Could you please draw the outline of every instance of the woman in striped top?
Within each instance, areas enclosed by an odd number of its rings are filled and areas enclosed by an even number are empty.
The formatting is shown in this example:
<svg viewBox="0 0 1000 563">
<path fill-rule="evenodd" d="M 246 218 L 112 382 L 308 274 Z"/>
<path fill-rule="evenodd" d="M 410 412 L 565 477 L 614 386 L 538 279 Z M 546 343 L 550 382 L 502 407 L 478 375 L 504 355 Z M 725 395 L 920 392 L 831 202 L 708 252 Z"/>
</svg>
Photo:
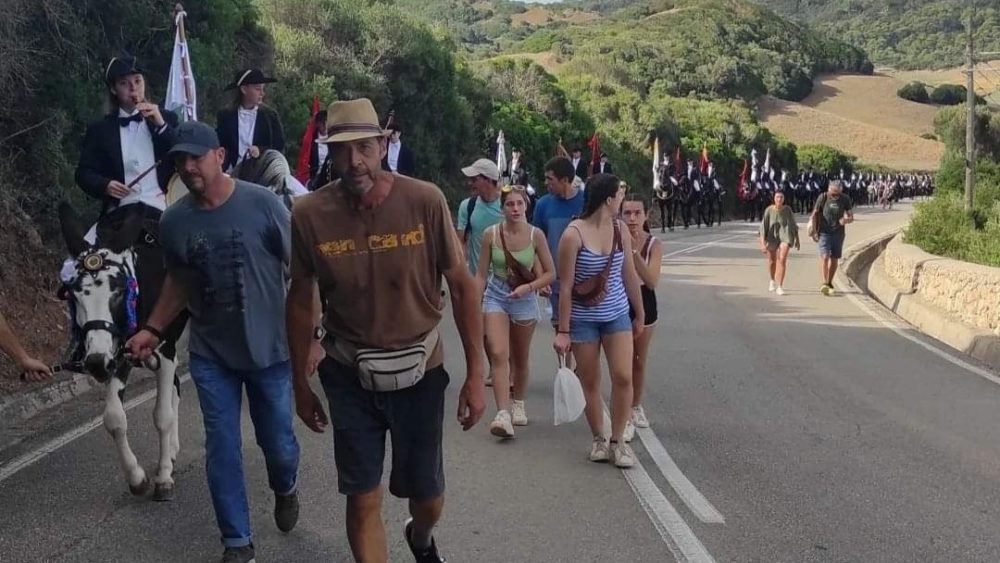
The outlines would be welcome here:
<svg viewBox="0 0 1000 563">
<path fill-rule="evenodd" d="M 587 303 L 574 295 L 575 291 L 561 291 L 559 305 L 559 324 L 554 345 L 557 353 L 565 355 L 572 348 L 578 366 L 576 372 L 581 382 L 586 399 L 586 417 L 593 434 L 590 461 L 601 462 L 611 459 L 617 467 L 631 467 L 635 462 L 635 454 L 625 440 L 631 411 L 633 337 L 642 336 L 644 312 L 640 291 L 640 284 L 633 262 L 631 238 L 618 221 L 619 211 L 627 189 L 614 175 L 596 174 L 586 182 L 584 207 L 580 218 L 570 223 L 559 243 L 558 262 L 559 279 L 572 280 L 577 285 L 603 273 L 610 263 L 602 299 L 596 303 Z M 604 434 L 600 371 L 600 353 L 603 346 L 612 379 L 611 409 L 612 430 L 609 443 Z M 630 304 L 637 313 L 637 321 L 632 322 L 629 317 Z"/>
</svg>

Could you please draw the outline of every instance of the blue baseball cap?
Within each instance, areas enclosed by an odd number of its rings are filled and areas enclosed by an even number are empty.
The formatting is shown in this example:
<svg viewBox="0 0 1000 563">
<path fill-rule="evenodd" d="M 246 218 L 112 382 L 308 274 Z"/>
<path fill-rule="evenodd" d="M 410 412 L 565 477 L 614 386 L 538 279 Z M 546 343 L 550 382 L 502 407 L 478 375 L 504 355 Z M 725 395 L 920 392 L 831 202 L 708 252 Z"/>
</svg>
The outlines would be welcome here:
<svg viewBox="0 0 1000 563">
<path fill-rule="evenodd" d="M 208 125 L 201 122 L 189 121 L 181 124 L 177 129 L 176 142 L 167 154 L 174 156 L 181 154 L 189 154 L 195 156 L 202 156 L 211 150 L 219 148 L 220 144 L 216 131 Z"/>
</svg>

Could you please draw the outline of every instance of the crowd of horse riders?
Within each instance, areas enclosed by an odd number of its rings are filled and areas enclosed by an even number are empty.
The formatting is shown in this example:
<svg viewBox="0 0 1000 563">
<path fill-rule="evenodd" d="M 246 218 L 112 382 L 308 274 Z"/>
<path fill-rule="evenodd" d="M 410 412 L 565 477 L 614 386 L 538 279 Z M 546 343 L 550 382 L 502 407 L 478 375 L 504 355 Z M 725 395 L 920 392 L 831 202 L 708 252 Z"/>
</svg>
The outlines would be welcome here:
<svg viewBox="0 0 1000 563">
<path fill-rule="evenodd" d="M 308 182 L 296 180 L 283 156 L 284 132 L 277 113 L 262 103 L 270 78 L 258 69 L 241 70 L 230 85 L 234 103 L 218 113 L 215 127 L 179 118 L 148 100 L 144 73 L 134 58 L 120 55 L 103 69 L 110 112 L 87 128 L 76 174 L 77 185 L 103 205 L 98 222 L 87 232 L 67 203 L 60 205 L 60 221 L 70 257 L 60 273 L 74 328 L 68 364 L 107 383 L 104 422 L 115 443 L 130 492 L 163 501 L 173 498 L 173 464 L 179 450 L 177 340 L 190 324 L 190 367 L 206 426 L 206 474 L 224 549 L 222 563 L 251 563 L 255 559 L 242 466 L 241 412 L 244 387 L 274 496 L 274 520 L 280 531 L 291 531 L 299 520 L 298 445 L 292 425 L 292 411 L 313 431 L 322 432 L 332 422 L 339 489 L 347 498 L 347 530 L 356 559 L 387 561 L 380 492 L 387 432 L 394 441 L 390 493 L 411 500 L 404 537 L 417 562 L 441 562 L 432 533 L 443 506 L 442 412 L 447 379 L 437 326 L 444 312 L 442 277 L 447 283 L 468 372 L 459 395 L 458 423 L 468 431 L 485 412 L 486 355 L 498 411 L 489 431 L 503 440 L 513 438 L 513 427 L 526 425 L 527 352 L 544 297 L 548 295 L 557 353 L 577 370 L 592 433 L 589 460 L 630 468 L 636 461 L 628 441 L 649 423 L 641 403 L 646 355 L 657 319 L 655 289 L 660 272 L 662 242 L 647 232 L 650 200 L 617 178 L 605 153 L 587 163 L 579 150 L 550 159 L 543 169 L 547 194 L 538 199 L 516 148 L 511 163 L 481 159 L 462 169 L 473 194 L 460 205 L 457 227 L 440 188 L 413 178 L 415 159 L 392 120 L 385 127 L 368 99 L 335 102 L 317 115 Z M 787 172 L 759 166 L 755 165 L 736 190 L 750 220 L 758 220 L 771 200 L 788 199 L 797 212 L 833 205 L 829 229 L 852 222 L 851 203 L 929 195 L 934 188 L 928 176 L 841 175 L 821 199 L 832 176 L 805 171 L 793 182 Z M 700 165 L 663 155 L 654 192 L 664 228 L 722 224 L 725 189 L 704 153 Z M 131 368 L 142 365 L 153 371 L 157 380 L 155 424 L 160 440 L 158 464 L 151 479 L 128 446 L 124 391 Z M 34 380 L 50 375 L 44 365 L 26 355 L 2 321 L 0 340 Z M 610 435 L 603 427 L 600 356 L 603 346 L 613 382 Z M 328 418 L 308 379 L 318 372 L 333 415 Z M 830 270 L 823 292 L 832 291 Z"/>
</svg>

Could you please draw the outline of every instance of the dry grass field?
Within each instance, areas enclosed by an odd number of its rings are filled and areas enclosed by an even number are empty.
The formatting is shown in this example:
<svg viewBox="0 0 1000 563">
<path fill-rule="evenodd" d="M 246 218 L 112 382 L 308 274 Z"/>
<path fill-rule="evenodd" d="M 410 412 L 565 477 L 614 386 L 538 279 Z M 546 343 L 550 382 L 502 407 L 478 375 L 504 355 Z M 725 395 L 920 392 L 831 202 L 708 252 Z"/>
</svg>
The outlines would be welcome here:
<svg viewBox="0 0 1000 563">
<path fill-rule="evenodd" d="M 529 9 L 522 13 L 511 16 L 511 23 L 514 25 L 520 25 L 543 26 L 556 21 L 564 21 L 575 25 L 588 23 L 599 19 L 600 15 L 596 13 L 577 10 L 567 10 L 564 12 L 557 12 L 541 7 L 536 6 Z"/>
<path fill-rule="evenodd" d="M 895 92 L 903 83 L 891 76 L 827 75 L 817 79 L 814 92 L 800 103 L 789 102 L 769 97 L 761 98 L 759 105 L 759 116 L 766 127 L 799 145 L 812 144 L 825 144 L 857 157 L 862 163 L 887 166 L 901 170 L 936 170 L 944 151 L 943 143 L 922 138 L 921 134 L 933 132 L 933 120 L 938 108 L 934 106 L 914 103 L 899 98 Z"/>
</svg>

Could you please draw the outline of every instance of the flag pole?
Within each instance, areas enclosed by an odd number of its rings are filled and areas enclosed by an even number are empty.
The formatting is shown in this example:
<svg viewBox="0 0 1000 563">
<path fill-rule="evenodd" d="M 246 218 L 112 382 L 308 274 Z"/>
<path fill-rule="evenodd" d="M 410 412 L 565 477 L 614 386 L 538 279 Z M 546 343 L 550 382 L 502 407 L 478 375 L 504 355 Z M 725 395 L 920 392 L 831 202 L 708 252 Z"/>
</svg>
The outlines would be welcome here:
<svg viewBox="0 0 1000 563">
<path fill-rule="evenodd" d="M 181 43 L 184 47 L 182 62 L 183 83 L 185 98 L 185 112 L 187 120 L 194 120 L 193 109 L 192 105 L 193 93 L 191 90 L 191 71 L 189 61 L 190 54 L 187 45 L 186 32 L 185 25 L 186 13 L 181 3 L 175 4 L 174 17 L 178 30 Z"/>
</svg>

